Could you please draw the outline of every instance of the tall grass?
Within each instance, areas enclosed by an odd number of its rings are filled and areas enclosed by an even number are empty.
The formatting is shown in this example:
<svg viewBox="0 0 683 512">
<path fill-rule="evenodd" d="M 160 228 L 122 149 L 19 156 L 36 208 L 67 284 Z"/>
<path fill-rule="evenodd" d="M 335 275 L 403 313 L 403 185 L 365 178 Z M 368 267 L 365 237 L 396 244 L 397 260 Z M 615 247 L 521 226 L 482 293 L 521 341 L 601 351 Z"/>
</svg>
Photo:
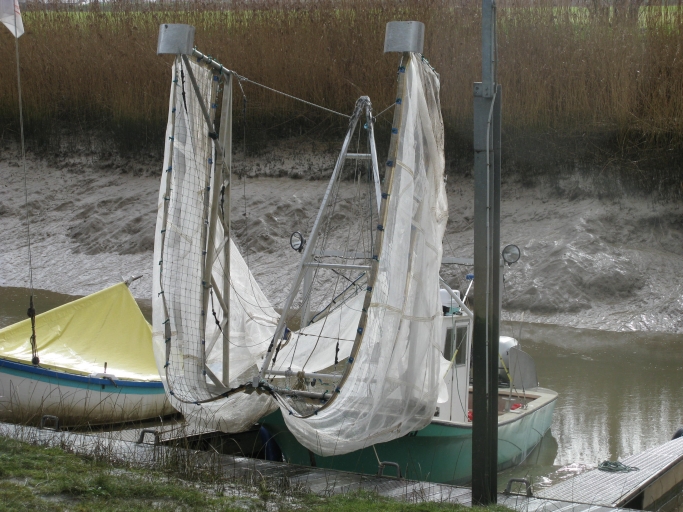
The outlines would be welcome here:
<svg viewBox="0 0 683 512">
<path fill-rule="evenodd" d="M 480 48 L 481 10 L 479 1 L 451 0 L 282 0 L 217 2 L 213 1 L 136 3 L 124 0 L 76 11 L 63 4 L 28 3 L 23 14 L 27 33 L 20 39 L 24 107 L 30 135 L 39 139 L 57 125 L 109 133 L 120 143 L 161 145 L 167 107 L 170 73 L 169 58 L 156 56 L 157 29 L 162 22 L 189 23 L 196 27 L 196 46 L 244 76 L 341 112 L 349 112 L 359 94 L 369 94 L 377 111 L 392 104 L 397 56 L 382 54 L 385 25 L 387 21 L 414 19 L 426 24 L 425 55 L 442 76 L 442 109 L 449 134 L 469 144 L 472 122 L 472 83 L 481 78 Z M 504 86 L 503 107 L 504 133 L 513 139 L 527 133 L 604 134 L 624 147 L 634 145 L 638 148 L 683 148 L 683 8 L 649 6 L 623 16 L 613 10 L 573 6 L 547 0 L 509 0 L 498 4 L 499 81 Z M 320 134 L 344 124 L 330 115 L 243 83 L 250 132 L 286 134 L 307 131 Z M 0 31 L 0 129 L 3 135 L 16 134 L 18 124 L 13 39 L 7 30 Z M 245 105 L 240 90 L 234 91 L 238 119 Z"/>
</svg>

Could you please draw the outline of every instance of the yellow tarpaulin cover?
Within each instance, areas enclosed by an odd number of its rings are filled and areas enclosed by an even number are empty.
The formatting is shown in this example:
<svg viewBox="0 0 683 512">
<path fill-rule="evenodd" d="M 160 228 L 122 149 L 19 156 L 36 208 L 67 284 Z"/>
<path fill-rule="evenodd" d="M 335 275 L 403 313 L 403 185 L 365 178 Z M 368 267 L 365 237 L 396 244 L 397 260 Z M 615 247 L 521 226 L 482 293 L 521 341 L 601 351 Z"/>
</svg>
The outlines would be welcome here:
<svg viewBox="0 0 683 512">
<path fill-rule="evenodd" d="M 160 380 L 153 353 L 151 329 L 125 283 L 121 283 L 36 316 L 36 333 L 40 366 L 85 375 L 104 372 L 104 364 L 107 363 L 107 373 L 117 378 L 147 381 Z M 30 341 L 31 331 L 30 318 L 0 330 L 0 358 L 31 364 L 32 357 Z"/>
</svg>

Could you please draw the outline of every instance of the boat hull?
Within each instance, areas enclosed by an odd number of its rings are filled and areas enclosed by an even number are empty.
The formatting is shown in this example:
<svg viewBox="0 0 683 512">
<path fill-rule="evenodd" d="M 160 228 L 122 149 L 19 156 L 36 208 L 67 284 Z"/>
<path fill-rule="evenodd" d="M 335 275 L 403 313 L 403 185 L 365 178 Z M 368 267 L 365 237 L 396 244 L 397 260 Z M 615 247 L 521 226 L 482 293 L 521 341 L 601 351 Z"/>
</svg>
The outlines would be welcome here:
<svg viewBox="0 0 683 512">
<path fill-rule="evenodd" d="M 0 359 L 0 420 L 29 424 L 38 424 L 44 415 L 57 416 L 61 425 L 78 426 L 132 422 L 173 414 L 175 411 L 167 400 L 161 381 L 142 381 L 110 379 L 81 375 L 43 368 L 21 363 Z"/>
<path fill-rule="evenodd" d="M 437 419 L 421 430 L 390 442 L 377 444 L 361 450 L 342 455 L 324 457 L 314 454 L 300 444 L 286 427 L 279 409 L 263 419 L 262 424 L 270 433 L 280 448 L 286 461 L 295 464 L 313 466 L 369 474 L 378 474 L 378 460 L 398 463 L 403 477 L 430 482 L 454 484 L 465 484 L 471 480 L 472 449 L 472 424 L 441 421 Z M 539 407 L 525 411 L 510 420 L 510 413 L 505 414 L 506 420 L 499 422 L 498 435 L 498 471 L 520 464 L 538 444 L 551 425 L 555 402 L 554 398 Z M 396 468 L 387 466 L 383 474 L 394 475 Z"/>
</svg>

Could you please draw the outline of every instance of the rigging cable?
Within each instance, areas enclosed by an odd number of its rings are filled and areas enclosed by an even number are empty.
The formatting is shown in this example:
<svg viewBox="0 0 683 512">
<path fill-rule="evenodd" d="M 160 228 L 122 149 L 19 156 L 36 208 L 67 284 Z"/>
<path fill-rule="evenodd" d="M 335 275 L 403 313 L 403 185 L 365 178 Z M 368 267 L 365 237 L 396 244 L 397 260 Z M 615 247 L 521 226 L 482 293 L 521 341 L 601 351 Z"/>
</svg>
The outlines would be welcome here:
<svg viewBox="0 0 683 512">
<path fill-rule="evenodd" d="M 383 114 L 393 107 L 394 107 L 396 103 L 394 102 L 393 101 L 390 105 L 380 112 L 374 116 L 372 117 L 375 119 L 376 119 Z"/>
<path fill-rule="evenodd" d="M 247 82 L 270 91 L 319 109 L 347 118 L 351 118 L 352 116 L 342 113 L 297 97 L 270 87 L 250 79 L 233 71 L 225 67 L 210 56 L 204 55 L 195 48 L 192 55 L 198 58 L 198 62 L 204 60 L 211 66 L 222 74 L 227 73 L 232 73 L 238 80 L 238 82 Z"/>
<path fill-rule="evenodd" d="M 254 81 L 248 78 L 233 72 L 240 82 L 244 81 L 263 88 L 270 91 L 284 96 L 289 98 L 334 114 L 347 118 L 351 118 L 351 116 L 322 106 L 294 96 L 272 88 Z"/>
<path fill-rule="evenodd" d="M 18 98 L 19 103 L 20 125 L 21 153 L 24 178 L 25 205 L 26 215 L 29 274 L 30 297 L 27 315 L 31 320 L 31 335 L 30 339 L 32 355 L 31 363 L 37 366 L 40 362 L 38 355 L 35 326 L 35 318 L 34 293 L 32 269 L 32 261 L 30 231 L 30 214 L 28 200 L 27 175 L 25 153 L 24 126 L 23 117 L 22 94 L 20 72 L 20 67 L 18 37 L 15 30 L 15 47 L 17 74 Z M 15 28 L 17 25 L 17 14 L 15 9 Z"/>
</svg>

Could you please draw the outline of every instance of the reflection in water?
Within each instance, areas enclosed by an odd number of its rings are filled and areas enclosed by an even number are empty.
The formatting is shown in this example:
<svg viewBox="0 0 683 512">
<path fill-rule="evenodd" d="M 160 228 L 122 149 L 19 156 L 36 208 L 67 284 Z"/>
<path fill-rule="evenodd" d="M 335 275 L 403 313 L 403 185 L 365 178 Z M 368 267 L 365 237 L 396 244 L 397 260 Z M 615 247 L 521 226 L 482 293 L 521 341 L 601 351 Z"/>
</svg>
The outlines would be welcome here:
<svg viewBox="0 0 683 512">
<path fill-rule="evenodd" d="M 558 469 L 555 463 L 558 452 L 558 443 L 550 430 L 545 435 L 539 444 L 522 464 L 499 473 L 498 478 L 498 487 L 501 491 L 505 489 L 508 481 L 512 478 L 518 478 L 523 477 L 528 479 L 532 482 L 535 489 L 542 487 L 546 487 L 557 481 L 561 480 L 561 478 L 551 478 L 552 473 Z M 520 490 L 513 487 L 513 492 L 523 492 L 523 489 Z"/>
<path fill-rule="evenodd" d="M 545 468 L 534 466 L 534 456 L 545 457 L 534 453 L 524 465 L 500 476 L 499 482 L 505 482 L 513 476 L 545 476 L 551 481 L 558 481 L 595 466 L 605 460 L 617 460 L 667 442 L 683 423 L 683 403 L 680 398 L 683 387 L 683 334 L 635 332 L 628 333 L 569 328 L 543 324 L 505 323 L 501 332 L 517 337 L 523 347 L 535 360 L 541 385 L 559 392 L 551 433 L 557 442 L 557 453 L 554 461 Z"/>
<path fill-rule="evenodd" d="M 510 322 L 504 324 L 501 331 L 520 340 L 523 349 L 535 359 L 541 385 L 559 392 L 551 433 L 547 434 L 540 445 L 521 466 L 503 472 L 498 479 L 502 490 L 509 478 L 525 476 L 532 478 L 536 486 L 548 485 L 594 467 L 603 460 L 614 460 L 638 453 L 668 441 L 683 422 L 683 401 L 680 396 L 683 385 L 683 335 L 639 332 L 628 333 L 570 328 L 551 325 Z M 0 288 L 0 328 L 25 319 L 28 305 L 28 290 L 21 288 Z M 36 289 L 37 312 L 42 312 L 78 298 Z M 151 318 L 151 301 L 138 301 L 147 319 Z"/>
</svg>

